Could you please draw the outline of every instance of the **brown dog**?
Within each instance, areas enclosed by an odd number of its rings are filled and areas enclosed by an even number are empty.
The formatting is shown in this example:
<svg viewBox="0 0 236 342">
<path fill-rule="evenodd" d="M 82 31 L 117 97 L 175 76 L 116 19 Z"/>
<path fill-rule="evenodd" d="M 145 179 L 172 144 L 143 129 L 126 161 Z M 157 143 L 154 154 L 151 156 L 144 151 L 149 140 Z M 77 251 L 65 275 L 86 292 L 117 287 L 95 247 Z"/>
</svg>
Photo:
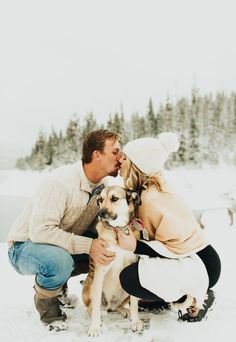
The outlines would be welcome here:
<svg viewBox="0 0 236 342">
<path fill-rule="evenodd" d="M 118 311 L 125 317 L 130 314 L 131 324 L 131 329 L 140 333 L 143 329 L 143 323 L 138 317 L 138 298 L 128 295 L 121 287 L 119 279 L 119 275 L 122 269 L 131 264 L 137 261 L 137 257 L 134 253 L 120 248 L 117 241 L 116 229 L 122 229 L 124 232 L 129 233 L 128 226 L 132 229 L 137 239 L 140 239 L 140 231 L 133 228 L 131 222 L 135 214 L 137 206 L 140 204 L 140 199 L 137 193 L 125 189 L 119 186 L 108 186 L 103 189 L 97 198 L 98 204 L 100 208 L 98 216 L 100 220 L 96 227 L 98 233 L 98 237 L 108 242 L 110 246 L 109 249 L 116 253 L 116 257 L 110 264 L 106 265 L 96 264 L 89 272 L 84 282 L 82 296 L 85 305 L 91 318 L 91 324 L 88 333 L 89 336 L 99 336 L 101 323 L 101 305 L 105 310 L 114 311 Z M 130 306 L 129 310 L 124 306 L 130 301 Z"/>
</svg>

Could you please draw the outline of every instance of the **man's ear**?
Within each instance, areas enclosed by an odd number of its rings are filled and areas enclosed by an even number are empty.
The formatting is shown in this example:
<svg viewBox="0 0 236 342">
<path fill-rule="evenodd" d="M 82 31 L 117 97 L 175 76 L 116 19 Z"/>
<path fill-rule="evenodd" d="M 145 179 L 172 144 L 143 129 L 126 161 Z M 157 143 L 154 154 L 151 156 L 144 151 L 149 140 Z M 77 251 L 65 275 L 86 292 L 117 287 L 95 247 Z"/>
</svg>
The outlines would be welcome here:
<svg viewBox="0 0 236 342">
<path fill-rule="evenodd" d="M 93 154 L 93 159 L 98 159 L 96 160 L 100 159 L 100 154 L 98 150 L 94 150 L 92 154 Z"/>
<path fill-rule="evenodd" d="M 131 203 L 129 202 L 133 201 L 134 205 L 137 206 L 141 205 L 141 199 L 139 195 L 136 191 L 128 189 L 126 189 L 126 198 L 128 203 Z"/>
</svg>

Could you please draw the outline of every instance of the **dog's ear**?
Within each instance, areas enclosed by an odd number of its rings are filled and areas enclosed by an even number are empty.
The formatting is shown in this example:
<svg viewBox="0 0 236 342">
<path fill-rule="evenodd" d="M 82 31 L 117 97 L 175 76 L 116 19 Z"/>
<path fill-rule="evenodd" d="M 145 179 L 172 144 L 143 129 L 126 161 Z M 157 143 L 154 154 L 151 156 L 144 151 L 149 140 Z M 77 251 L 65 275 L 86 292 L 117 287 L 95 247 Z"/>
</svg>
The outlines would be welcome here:
<svg viewBox="0 0 236 342">
<path fill-rule="evenodd" d="M 102 184 L 101 185 L 94 187 L 92 191 L 91 195 L 94 196 L 100 195 L 101 191 L 106 187 L 104 186 L 106 185 Z"/>
<path fill-rule="evenodd" d="M 98 207 L 101 202 L 101 197 L 99 193 L 96 197 L 97 205 Z"/>
<path fill-rule="evenodd" d="M 139 195 L 136 191 L 128 189 L 126 189 L 126 198 L 128 203 L 131 203 L 129 202 L 133 201 L 134 205 L 137 206 L 141 205 L 141 199 Z"/>
<path fill-rule="evenodd" d="M 98 205 L 100 201 L 100 197 L 101 191 L 105 188 L 104 184 L 101 184 L 101 185 L 94 187 L 91 193 L 90 198 L 90 199 L 95 196 L 96 196 L 97 204 Z"/>
</svg>

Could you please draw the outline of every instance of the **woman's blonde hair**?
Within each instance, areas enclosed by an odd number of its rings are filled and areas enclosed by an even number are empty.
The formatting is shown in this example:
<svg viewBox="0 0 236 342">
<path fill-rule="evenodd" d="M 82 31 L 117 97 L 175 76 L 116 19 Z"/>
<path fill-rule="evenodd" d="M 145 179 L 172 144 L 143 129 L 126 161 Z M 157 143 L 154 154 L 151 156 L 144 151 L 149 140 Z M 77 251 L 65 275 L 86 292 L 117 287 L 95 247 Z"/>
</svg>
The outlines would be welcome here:
<svg viewBox="0 0 236 342">
<path fill-rule="evenodd" d="M 144 173 L 132 163 L 132 162 L 126 155 L 126 163 L 127 167 L 125 171 L 123 176 L 124 180 L 124 184 L 126 188 L 134 190 L 139 192 L 140 194 L 143 189 L 146 189 L 152 185 L 156 187 L 156 188 L 159 192 L 163 192 L 163 185 L 161 180 L 158 176 L 158 174 L 149 175 L 149 176 Z"/>
</svg>

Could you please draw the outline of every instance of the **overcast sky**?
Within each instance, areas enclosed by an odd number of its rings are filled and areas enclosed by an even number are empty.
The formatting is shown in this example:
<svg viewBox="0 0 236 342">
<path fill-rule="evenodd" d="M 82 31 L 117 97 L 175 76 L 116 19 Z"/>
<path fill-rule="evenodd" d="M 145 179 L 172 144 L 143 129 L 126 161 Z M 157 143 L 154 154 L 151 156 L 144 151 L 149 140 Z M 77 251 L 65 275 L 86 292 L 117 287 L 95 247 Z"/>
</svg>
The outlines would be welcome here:
<svg viewBox="0 0 236 342">
<path fill-rule="evenodd" d="M 232 90 L 236 91 L 236 22 L 235 18 L 236 4 L 234 0 L 65 0 L 0 0 L 0 147 L 5 143 L 19 147 L 24 146 L 30 149 L 40 130 L 50 131 L 52 125 L 57 129 L 64 128 L 75 111 L 82 116 L 92 110 L 99 121 L 106 121 L 109 113 L 113 113 L 123 105 L 124 112 L 129 115 L 133 112 L 145 113 L 149 98 L 152 97 L 155 108 L 168 96 L 172 99 L 182 96 L 190 96 L 192 85 L 196 85 L 202 94 L 222 90 L 228 93 Z"/>
</svg>

